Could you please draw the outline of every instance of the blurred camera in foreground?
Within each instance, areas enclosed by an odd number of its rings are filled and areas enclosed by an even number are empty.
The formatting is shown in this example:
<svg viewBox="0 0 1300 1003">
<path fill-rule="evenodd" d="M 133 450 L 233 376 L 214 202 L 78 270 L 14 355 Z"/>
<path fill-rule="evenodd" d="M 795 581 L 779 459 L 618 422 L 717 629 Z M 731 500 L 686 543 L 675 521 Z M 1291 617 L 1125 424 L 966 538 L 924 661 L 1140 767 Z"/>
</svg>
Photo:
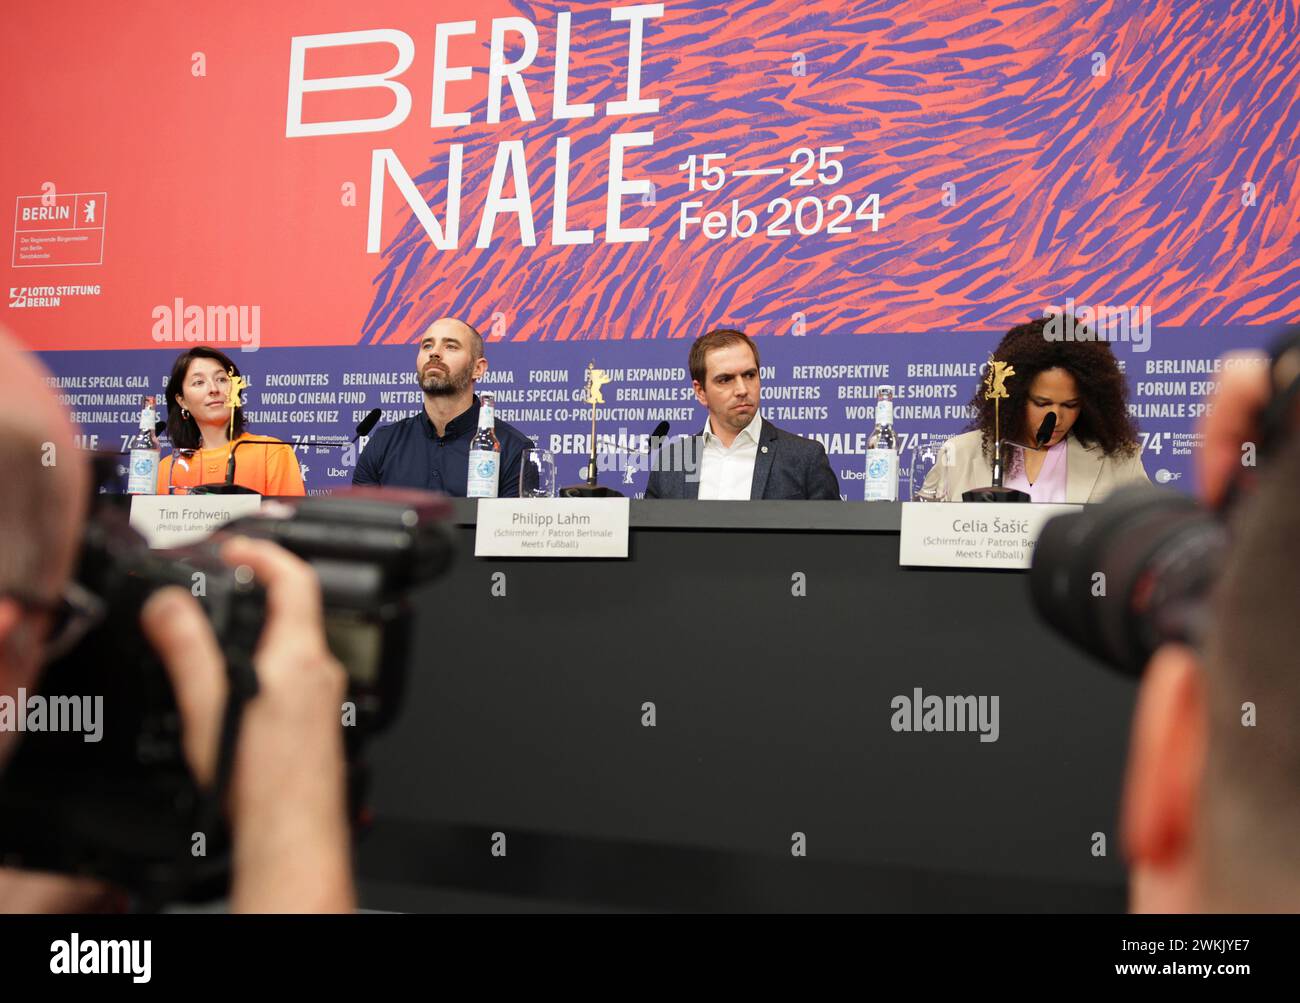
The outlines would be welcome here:
<svg viewBox="0 0 1300 1003">
<path fill-rule="evenodd" d="M 90 875 L 113 882 L 155 901 L 208 898 L 223 894 L 230 877 L 229 836 L 220 809 L 238 731 L 240 707 L 257 693 L 252 661 L 265 618 L 265 593 L 247 567 L 230 568 L 217 557 L 222 540 L 232 535 L 270 540 L 306 561 L 320 578 L 326 642 L 347 673 L 347 698 L 339 713 L 347 750 L 350 800 L 356 817 L 366 777 L 361 757 L 365 741 L 390 723 L 400 708 L 412 632 L 411 592 L 441 575 L 452 563 L 451 539 L 443 523 L 450 511 L 447 501 L 424 492 L 362 490 L 265 505 L 260 515 L 234 521 L 200 544 L 174 551 L 153 552 L 129 526 L 126 511 L 101 501 L 86 524 L 75 580 L 85 628 L 69 649 L 54 656 L 41 677 L 38 696 L 48 704 L 102 696 L 102 734 L 96 742 L 69 731 L 26 734 L 0 778 L 0 865 Z M 226 710 L 216 788 L 200 789 L 183 755 L 180 720 L 167 672 L 140 631 L 139 612 L 151 594 L 171 584 L 197 595 L 224 655 L 232 698 Z M 195 853 L 195 834 L 202 834 L 202 853 Z"/>
<path fill-rule="evenodd" d="M 1222 485 L 1206 486 L 1211 507 L 1169 489 L 1140 485 L 1122 489 L 1097 506 L 1052 519 L 1044 526 L 1036 546 L 1029 581 L 1033 602 L 1041 617 L 1069 640 L 1107 664 L 1129 674 L 1138 675 L 1161 644 L 1172 641 L 1198 645 L 1206 622 L 1206 603 L 1229 552 L 1229 514 L 1257 488 L 1257 474 L 1294 439 L 1294 429 L 1300 417 L 1300 325 L 1283 331 L 1274 341 L 1269 357 L 1267 388 L 1257 414 L 1242 415 L 1242 443 L 1227 443 L 1229 458 L 1240 445 L 1241 453 Z"/>
</svg>

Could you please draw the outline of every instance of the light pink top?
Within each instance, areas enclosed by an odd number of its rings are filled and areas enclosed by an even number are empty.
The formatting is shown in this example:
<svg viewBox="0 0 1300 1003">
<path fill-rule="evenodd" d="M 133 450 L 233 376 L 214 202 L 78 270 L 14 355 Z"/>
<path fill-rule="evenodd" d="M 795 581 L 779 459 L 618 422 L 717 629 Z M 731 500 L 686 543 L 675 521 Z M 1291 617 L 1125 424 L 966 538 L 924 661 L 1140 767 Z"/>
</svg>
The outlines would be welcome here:
<svg viewBox="0 0 1300 1003">
<path fill-rule="evenodd" d="M 1023 462 L 1019 464 L 1014 474 L 1007 475 L 1004 479 L 1004 485 L 1009 488 L 1014 488 L 1028 493 L 1033 503 L 1062 503 L 1066 501 L 1067 472 L 1067 445 L 1068 435 L 1058 443 L 1047 450 L 1046 458 L 1035 482 L 1031 485 L 1027 479 Z"/>
</svg>

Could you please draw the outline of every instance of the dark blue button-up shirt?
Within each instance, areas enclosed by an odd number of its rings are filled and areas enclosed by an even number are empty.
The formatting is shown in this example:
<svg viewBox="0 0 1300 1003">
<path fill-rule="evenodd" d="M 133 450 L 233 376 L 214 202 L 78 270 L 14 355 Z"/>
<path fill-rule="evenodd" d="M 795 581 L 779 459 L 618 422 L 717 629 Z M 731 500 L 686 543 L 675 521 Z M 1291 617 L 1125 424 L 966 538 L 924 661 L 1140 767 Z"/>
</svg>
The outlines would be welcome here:
<svg viewBox="0 0 1300 1003">
<path fill-rule="evenodd" d="M 480 402 L 476 395 L 472 406 L 447 424 L 445 435 L 439 436 L 425 411 L 374 431 L 357 463 L 352 480 L 353 485 L 397 486 L 439 491 L 452 496 L 465 497 L 467 493 L 469 445 L 478 425 Z M 493 425 L 501 450 L 498 490 L 499 497 L 518 497 L 519 475 L 523 450 L 534 445 L 528 437 L 506 422 L 496 418 Z"/>
</svg>

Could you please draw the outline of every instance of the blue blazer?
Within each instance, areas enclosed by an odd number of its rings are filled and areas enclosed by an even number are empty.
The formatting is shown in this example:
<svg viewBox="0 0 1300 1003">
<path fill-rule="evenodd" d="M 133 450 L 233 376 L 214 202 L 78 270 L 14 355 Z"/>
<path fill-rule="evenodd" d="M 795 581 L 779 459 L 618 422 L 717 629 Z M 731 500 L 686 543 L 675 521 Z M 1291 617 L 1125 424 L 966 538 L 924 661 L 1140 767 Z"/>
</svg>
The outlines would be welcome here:
<svg viewBox="0 0 1300 1003">
<path fill-rule="evenodd" d="M 821 443 L 782 430 L 763 418 L 750 495 L 750 500 L 841 500 L 838 481 Z M 665 444 L 657 454 L 653 463 L 645 495 L 646 499 L 698 499 L 700 462 L 703 454 L 703 432 Z"/>
</svg>

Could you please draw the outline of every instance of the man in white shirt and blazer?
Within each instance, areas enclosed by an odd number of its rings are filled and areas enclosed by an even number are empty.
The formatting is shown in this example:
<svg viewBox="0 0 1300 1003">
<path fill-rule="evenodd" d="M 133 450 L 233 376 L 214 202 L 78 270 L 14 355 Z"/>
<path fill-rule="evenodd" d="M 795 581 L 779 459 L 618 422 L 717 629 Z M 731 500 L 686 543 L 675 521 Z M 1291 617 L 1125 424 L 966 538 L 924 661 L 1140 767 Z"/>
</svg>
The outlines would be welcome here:
<svg viewBox="0 0 1300 1003">
<path fill-rule="evenodd" d="M 746 335 L 733 329 L 717 329 L 696 340 L 690 352 L 689 367 L 697 400 L 709 410 L 702 433 L 667 444 L 655 457 L 645 495 L 647 499 L 734 500 L 782 499 L 793 500 L 840 500 L 838 481 L 821 443 L 779 429 L 760 416 L 760 357 L 755 343 Z"/>
</svg>

